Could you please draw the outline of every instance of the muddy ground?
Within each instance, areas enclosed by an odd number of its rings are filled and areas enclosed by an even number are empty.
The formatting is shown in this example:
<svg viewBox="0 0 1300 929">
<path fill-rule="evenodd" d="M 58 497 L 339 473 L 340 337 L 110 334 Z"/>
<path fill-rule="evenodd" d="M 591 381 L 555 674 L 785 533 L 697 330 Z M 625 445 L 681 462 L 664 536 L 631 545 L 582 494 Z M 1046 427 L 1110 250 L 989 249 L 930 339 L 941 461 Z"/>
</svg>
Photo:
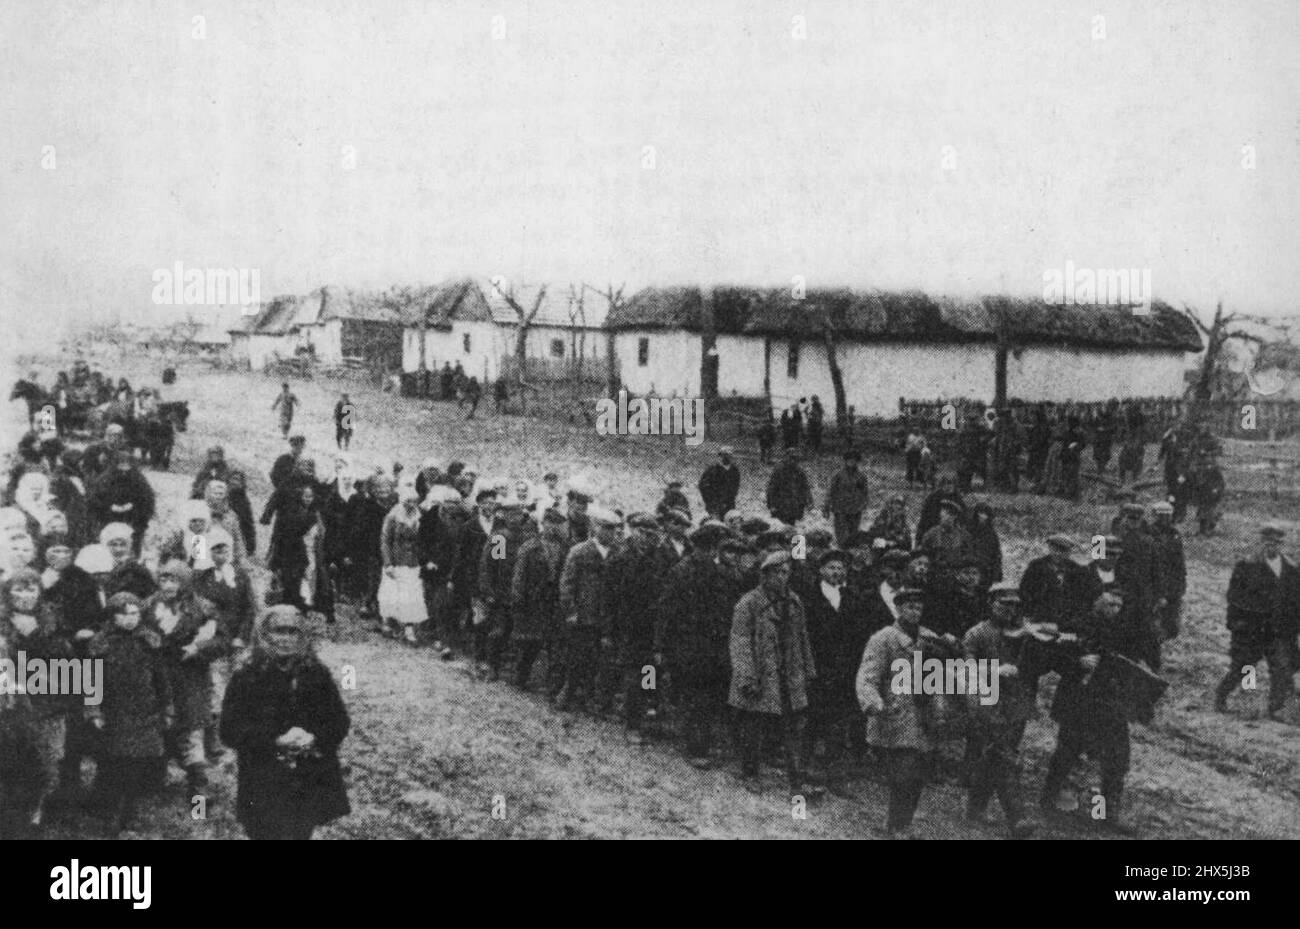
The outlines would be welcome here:
<svg viewBox="0 0 1300 929">
<path fill-rule="evenodd" d="M 618 723 L 553 712 L 541 697 L 481 679 L 469 665 L 382 638 L 345 608 L 335 629 L 322 632 L 319 655 L 334 670 L 355 669 L 356 689 L 344 691 L 354 726 L 341 751 L 354 812 L 317 833 L 321 838 L 630 837 L 878 837 L 887 794 L 875 770 L 865 769 L 844 791 L 795 816 L 778 767 L 765 767 L 763 793 L 749 794 L 736 781 L 734 763 L 703 773 L 687 765 L 671 741 L 631 746 Z M 1291 528 L 1291 551 L 1300 537 L 1298 504 L 1252 496 L 1231 500 L 1218 537 L 1186 539 L 1190 582 L 1182 636 L 1167 646 L 1165 675 L 1172 685 L 1151 726 L 1135 725 L 1125 812 L 1144 838 L 1300 838 L 1300 706 L 1288 706 L 1288 725 L 1263 716 L 1263 691 L 1233 696 L 1231 716 L 1212 713 L 1211 687 L 1225 667 L 1224 591 L 1233 560 L 1254 544 L 1256 524 L 1269 517 Z M 547 469 L 588 475 L 609 499 L 632 509 L 653 506 L 668 475 L 681 475 L 699 512 L 694 482 L 717 448 L 712 441 L 690 450 L 679 439 L 599 437 L 593 430 L 487 413 L 470 422 L 453 405 L 401 398 L 353 383 L 297 380 L 292 387 L 304 404 L 295 425 L 323 464 L 334 446 L 331 413 L 339 389 L 349 390 L 356 409 L 355 460 L 416 467 L 424 457 L 477 463 L 481 473 L 538 480 Z M 266 472 L 283 445 L 271 407 L 279 379 L 185 365 L 165 397 L 191 401 L 190 430 L 179 437 L 171 473 L 150 473 L 161 503 L 155 532 L 169 526 L 207 446 L 218 442 L 249 473 L 255 509 L 266 500 Z M 1076 506 L 1036 496 L 989 494 L 999 516 L 1008 576 L 1016 580 L 1049 531 L 1069 531 L 1083 538 L 1108 524 L 1116 505 L 1098 499 Z M 227 756 L 214 777 L 205 819 L 193 819 L 180 771 L 173 767 L 169 792 L 148 804 L 135 837 L 227 838 L 242 834 L 233 819 L 234 759 Z M 961 746 L 947 744 L 940 783 L 926 789 L 916 827 L 924 837 L 994 838 L 1001 835 L 995 801 L 991 827 L 968 825 L 961 817 L 964 794 L 952 776 Z M 1025 736 L 1023 782 L 1033 809 L 1056 728 L 1042 711 Z M 914 515 L 922 495 L 904 490 L 899 460 L 878 457 L 868 463 L 877 505 L 887 492 L 906 492 Z M 766 471 L 743 445 L 741 508 L 759 511 Z M 158 363 L 113 356 L 102 367 L 137 384 L 157 382 Z M 1085 819 L 1046 824 L 1039 837 L 1101 838 Z M 83 816 L 48 832 L 56 837 L 97 835 L 99 824 Z M 810 466 L 818 499 L 836 463 L 829 455 Z M 1076 781 L 1085 796 L 1097 782 L 1094 768 L 1082 767 Z M 6 434 L 24 419 L 16 402 L 6 413 Z"/>
</svg>

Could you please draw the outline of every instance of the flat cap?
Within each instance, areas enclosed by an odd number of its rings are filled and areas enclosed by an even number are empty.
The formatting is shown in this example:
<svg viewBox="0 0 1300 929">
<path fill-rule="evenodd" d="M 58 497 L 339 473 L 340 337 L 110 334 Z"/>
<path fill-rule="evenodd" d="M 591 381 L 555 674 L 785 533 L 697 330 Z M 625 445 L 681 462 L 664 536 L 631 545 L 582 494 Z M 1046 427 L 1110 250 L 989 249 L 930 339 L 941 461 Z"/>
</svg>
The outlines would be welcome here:
<svg viewBox="0 0 1300 929">
<path fill-rule="evenodd" d="M 587 514 L 591 521 L 605 525 L 620 526 L 624 520 L 617 513 L 601 505 L 595 504 L 588 509 Z"/>
<path fill-rule="evenodd" d="M 720 544 L 731 537 L 731 533 L 726 527 L 716 523 L 705 523 L 693 531 L 689 536 L 689 540 L 694 544 L 704 547 L 712 547 Z"/>
<path fill-rule="evenodd" d="M 820 567 L 829 563 L 837 561 L 843 563 L 847 563 L 848 559 L 848 555 L 843 551 L 835 549 L 830 549 L 823 553 L 818 560 L 818 566 Z"/>
<path fill-rule="evenodd" d="M 665 523 L 675 523 L 687 527 L 693 526 L 693 522 L 689 513 L 681 508 L 673 507 L 666 510 L 663 515 L 663 519 Z"/>
<path fill-rule="evenodd" d="M 1155 514 L 1173 515 L 1174 510 L 1173 504 L 1168 501 L 1158 501 L 1151 505 L 1151 512 Z"/>
<path fill-rule="evenodd" d="M 765 571 L 778 566 L 790 563 L 792 559 L 788 551 L 782 550 L 777 550 L 766 555 L 760 565 L 761 570 Z"/>
<path fill-rule="evenodd" d="M 1061 551 L 1072 552 L 1076 550 L 1076 544 L 1070 536 L 1060 533 L 1047 536 L 1046 543 L 1052 548 Z"/>
<path fill-rule="evenodd" d="M 1142 504 L 1137 502 L 1125 502 L 1121 508 L 1121 512 L 1125 515 L 1145 515 L 1146 511 L 1146 507 Z"/>
<path fill-rule="evenodd" d="M 627 525 L 632 529 L 655 530 L 659 530 L 659 524 L 653 515 L 643 512 L 638 512 L 629 516 L 627 520 Z"/>
<path fill-rule="evenodd" d="M 1286 531 L 1276 524 L 1267 524 L 1261 527 L 1260 533 L 1263 538 L 1268 538 L 1280 540 L 1285 537 Z"/>
<path fill-rule="evenodd" d="M 989 590 L 990 600 L 1000 602 L 1020 602 L 1020 596 L 1018 588 L 1015 585 L 1003 583 L 994 586 Z"/>
</svg>

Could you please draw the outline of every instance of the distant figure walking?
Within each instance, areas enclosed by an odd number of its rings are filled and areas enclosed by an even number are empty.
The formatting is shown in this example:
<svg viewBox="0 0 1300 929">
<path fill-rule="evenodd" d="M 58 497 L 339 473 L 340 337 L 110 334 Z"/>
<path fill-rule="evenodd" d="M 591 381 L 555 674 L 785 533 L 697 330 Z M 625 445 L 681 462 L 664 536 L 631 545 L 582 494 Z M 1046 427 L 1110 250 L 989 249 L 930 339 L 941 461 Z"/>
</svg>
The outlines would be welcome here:
<svg viewBox="0 0 1300 929">
<path fill-rule="evenodd" d="M 334 414 L 336 429 L 336 444 L 339 449 L 345 451 L 349 449 L 354 430 L 354 408 L 347 393 L 342 393 L 340 400 L 336 403 Z"/>
<path fill-rule="evenodd" d="M 282 390 L 272 405 L 272 412 L 279 410 L 279 424 L 282 434 L 287 437 L 291 429 L 294 415 L 300 401 L 291 391 L 289 383 L 285 382 L 282 386 Z"/>
</svg>

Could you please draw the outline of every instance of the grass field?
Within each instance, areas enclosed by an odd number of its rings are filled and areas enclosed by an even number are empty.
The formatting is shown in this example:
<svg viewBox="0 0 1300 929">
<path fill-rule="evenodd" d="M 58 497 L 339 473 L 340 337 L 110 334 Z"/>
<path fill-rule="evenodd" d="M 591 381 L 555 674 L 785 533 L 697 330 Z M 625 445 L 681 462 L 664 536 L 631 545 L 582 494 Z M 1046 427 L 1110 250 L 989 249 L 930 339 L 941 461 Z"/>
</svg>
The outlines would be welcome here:
<svg viewBox="0 0 1300 929">
<path fill-rule="evenodd" d="M 627 744 L 620 724 L 554 713 L 539 696 L 479 680 L 468 665 L 382 639 L 345 611 L 337 630 L 321 638 L 320 655 L 332 669 L 355 668 L 358 687 L 345 693 L 354 724 L 342 752 L 354 813 L 321 831 L 321 837 L 873 837 L 883 824 L 886 790 L 871 772 L 795 819 L 777 769 L 765 768 L 765 791 L 757 797 L 740 788 L 733 767 L 703 773 L 688 766 L 672 743 Z M 1231 716 L 1212 713 L 1210 690 L 1227 663 L 1223 597 L 1233 560 L 1254 545 L 1256 525 L 1266 517 L 1289 527 L 1292 552 L 1300 531 L 1296 500 L 1254 493 L 1231 498 L 1217 538 L 1187 538 L 1189 581 L 1182 636 L 1167 646 L 1166 676 L 1172 685 L 1151 726 L 1133 726 L 1133 757 L 1125 810 L 1144 838 L 1300 838 L 1300 706 L 1288 706 L 1289 726 L 1263 717 L 1263 690 L 1233 697 Z M 400 398 L 363 387 L 317 380 L 292 384 L 304 405 L 295 425 L 323 465 L 333 449 L 331 413 L 339 388 L 351 392 L 357 429 L 352 456 L 361 463 L 462 459 L 485 474 L 539 480 L 546 470 L 587 475 L 605 498 L 631 509 L 652 507 L 669 475 L 685 480 L 697 512 L 701 509 L 693 484 L 717 447 L 711 442 L 690 450 L 678 438 L 602 438 L 592 430 L 515 417 L 462 418 L 453 405 Z M 150 473 L 161 502 L 156 532 L 168 527 L 207 446 L 219 442 L 249 474 L 255 509 L 267 498 L 266 471 L 283 446 L 271 406 L 279 380 L 189 365 L 165 397 L 191 401 L 190 430 L 179 438 L 171 474 Z M 1076 505 L 1034 496 L 989 494 L 998 515 L 1009 579 L 1017 579 L 1048 533 L 1061 530 L 1086 538 L 1108 524 L 1115 505 L 1098 500 Z M 149 807 L 140 836 L 222 838 L 240 834 L 232 818 L 234 760 L 227 757 L 216 777 L 207 819 L 193 821 L 178 769 L 169 792 Z M 965 793 L 948 778 L 926 790 L 917 816 L 923 837 L 997 837 L 1001 828 L 967 825 L 961 818 Z M 1043 712 L 1030 726 L 1024 743 L 1026 798 L 1035 800 L 1056 729 Z M 742 446 L 741 508 L 759 511 L 766 469 Z M 887 492 L 904 491 L 899 460 L 878 458 L 867 463 L 877 505 Z M 104 370 L 139 383 L 157 383 L 157 373 L 135 358 L 102 360 Z M 818 500 L 836 463 L 828 457 L 809 466 Z M 1093 838 L 1084 822 L 1048 827 L 1040 836 Z M 87 818 L 50 834 L 94 834 L 96 823 Z M 15 402 L 6 415 L 6 434 L 20 426 L 24 415 Z M 919 510 L 920 493 L 908 493 L 910 512 Z M 1095 772 L 1085 770 L 1079 785 L 1095 784 Z M 946 745 L 945 756 L 959 758 L 960 744 Z"/>
</svg>

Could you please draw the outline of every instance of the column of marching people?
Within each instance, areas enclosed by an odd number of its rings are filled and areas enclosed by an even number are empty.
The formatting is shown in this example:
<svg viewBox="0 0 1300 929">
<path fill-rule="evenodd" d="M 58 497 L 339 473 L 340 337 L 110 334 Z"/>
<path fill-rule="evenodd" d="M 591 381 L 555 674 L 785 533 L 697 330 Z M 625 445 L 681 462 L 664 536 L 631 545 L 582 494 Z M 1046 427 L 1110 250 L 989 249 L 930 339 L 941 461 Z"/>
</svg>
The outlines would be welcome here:
<svg viewBox="0 0 1300 929">
<path fill-rule="evenodd" d="M 238 756 L 237 816 L 251 837 L 300 837 L 349 810 L 337 756 L 349 723 L 336 684 L 314 653 L 307 617 L 368 616 L 378 632 L 449 659 L 465 655 L 484 678 L 541 690 L 557 710 L 619 719 L 624 745 L 678 736 L 689 762 L 704 770 L 733 754 L 745 787 L 762 792 L 764 761 L 776 760 L 791 794 L 813 802 L 867 774 L 888 787 L 887 835 L 908 836 L 925 790 L 955 744 L 971 819 L 982 820 L 995 794 L 1014 836 L 1035 826 L 1023 803 L 1019 749 L 1027 722 L 1039 714 L 1039 678 L 1055 673 L 1059 681 L 1050 710 L 1060 729 L 1039 796 L 1044 816 L 1054 821 L 1079 803 L 1070 783 L 1084 754 L 1099 766 L 1104 826 L 1127 831 L 1123 791 L 1134 710 L 1100 672 L 1117 667 L 1159 672 L 1162 644 L 1178 633 L 1187 570 L 1170 503 L 1130 504 L 1091 542 L 1053 534 L 1016 584 L 1006 583 L 995 511 L 945 479 L 926 497 L 914 532 L 904 496 L 890 496 L 872 517 L 867 477 L 854 450 L 831 480 L 816 520 L 811 482 L 791 448 L 766 483 L 767 516 L 737 510 L 741 474 L 732 449 L 723 447 L 696 484 L 706 515 L 695 516 L 681 480 L 668 481 L 654 509 L 627 513 L 581 477 L 546 473 L 541 481 L 484 477 L 461 460 L 358 469 L 342 446 L 321 475 L 298 434 L 270 469 L 271 494 L 255 520 L 245 476 L 212 447 L 170 532 L 158 530 L 152 488 L 131 454 L 108 437 L 79 454 L 56 439 L 24 439 L 12 471 L 0 533 L 4 548 L 0 646 L 6 653 L 103 659 L 106 678 L 103 705 L 88 708 L 58 695 L 7 694 L 0 703 L 0 790 L 6 834 L 23 834 L 86 804 L 116 831 L 130 826 L 139 799 L 163 789 L 169 758 L 183 768 L 189 797 L 207 796 L 209 767 L 229 746 Z M 1228 594 L 1233 666 L 1215 694 L 1224 711 L 1244 669 L 1268 661 L 1271 714 L 1282 713 L 1296 665 L 1300 573 L 1282 551 L 1282 529 L 1266 525 L 1259 550 L 1237 564 Z M 1002 698 L 995 704 L 899 691 L 892 668 L 913 656 L 1000 660 Z M 271 527 L 265 562 L 271 581 L 259 597 L 250 570 L 259 524 Z M 83 779 L 88 756 L 97 764 L 89 794 Z"/>
</svg>

